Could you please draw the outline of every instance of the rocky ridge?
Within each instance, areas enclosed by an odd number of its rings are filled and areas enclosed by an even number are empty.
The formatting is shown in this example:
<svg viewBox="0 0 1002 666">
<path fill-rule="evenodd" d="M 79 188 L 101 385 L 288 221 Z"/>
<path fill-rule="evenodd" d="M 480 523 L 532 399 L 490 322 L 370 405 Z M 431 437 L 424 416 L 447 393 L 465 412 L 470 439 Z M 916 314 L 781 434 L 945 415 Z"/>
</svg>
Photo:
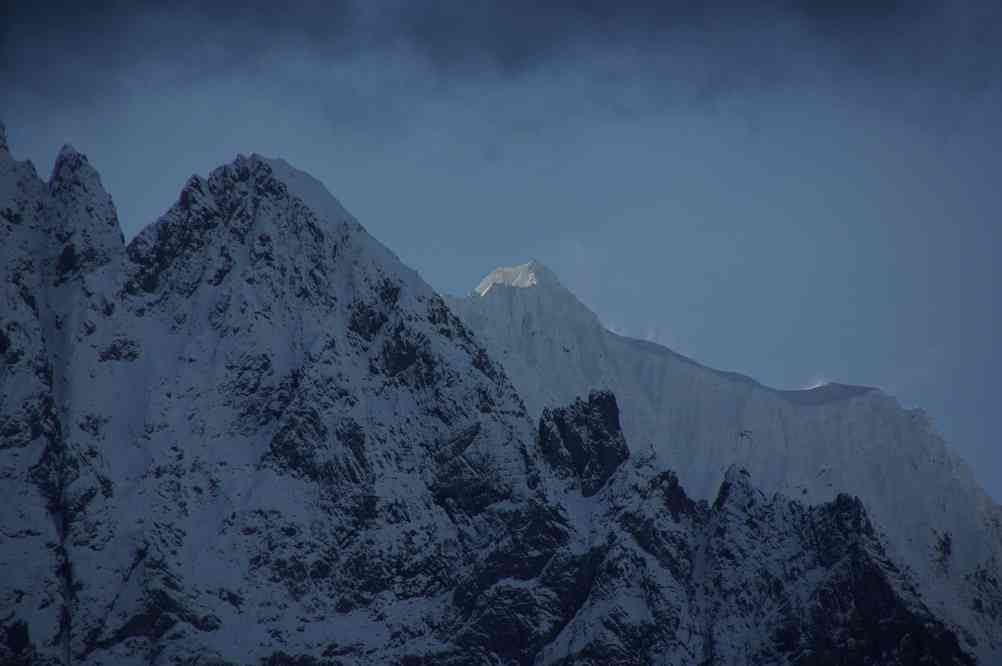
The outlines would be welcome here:
<svg viewBox="0 0 1002 666">
<path fill-rule="evenodd" d="M 0 347 L 0 487 L 10 500 L 0 510 L 0 664 L 293 664 L 846 663 L 973 663 L 969 652 L 926 604 L 923 591 L 887 550 L 859 501 L 843 495 L 816 507 L 759 492 L 742 470 L 729 469 L 713 504 L 689 499 L 676 477 L 647 456 L 631 455 L 620 425 L 620 399 L 602 391 L 549 410 L 535 423 L 503 369 L 434 291 L 375 240 L 313 179 L 280 161 L 251 155 L 187 182 L 173 208 L 125 245 L 110 198 L 84 155 L 64 148 L 48 181 L 11 156 L 5 140 L 0 151 L 0 259 L 4 276 Z"/>
</svg>

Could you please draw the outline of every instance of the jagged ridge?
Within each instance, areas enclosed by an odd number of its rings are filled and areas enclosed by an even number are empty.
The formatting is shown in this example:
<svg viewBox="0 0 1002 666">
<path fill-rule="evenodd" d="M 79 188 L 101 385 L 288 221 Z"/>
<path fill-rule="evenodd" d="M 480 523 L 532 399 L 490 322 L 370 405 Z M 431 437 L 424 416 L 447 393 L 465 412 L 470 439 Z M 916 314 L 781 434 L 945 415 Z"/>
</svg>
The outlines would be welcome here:
<svg viewBox="0 0 1002 666">
<path fill-rule="evenodd" d="M 858 502 L 845 498 L 816 509 L 756 492 L 741 472 L 731 471 L 715 506 L 689 500 L 676 478 L 643 459 L 630 462 L 612 393 L 594 393 L 532 424 L 505 374 L 432 290 L 364 231 L 316 182 L 285 164 L 251 155 L 189 182 L 167 214 L 124 247 L 111 202 L 85 158 L 65 150 L 47 184 L 29 167 L 0 154 L 3 233 L 5 363 L 2 369 L 0 484 L 17 501 L 4 508 L 0 549 L 0 661 L 67 664 L 566 663 L 796 663 L 869 657 L 887 664 L 923 656 L 945 664 L 970 660 L 887 556 Z"/>
</svg>

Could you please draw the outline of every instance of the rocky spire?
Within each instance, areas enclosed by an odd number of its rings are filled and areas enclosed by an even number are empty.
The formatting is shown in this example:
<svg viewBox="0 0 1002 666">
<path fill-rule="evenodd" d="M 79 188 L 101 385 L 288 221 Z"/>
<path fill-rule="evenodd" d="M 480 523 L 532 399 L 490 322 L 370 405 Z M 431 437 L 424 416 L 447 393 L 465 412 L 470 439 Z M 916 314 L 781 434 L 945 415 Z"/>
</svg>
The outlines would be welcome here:
<svg viewBox="0 0 1002 666">
<path fill-rule="evenodd" d="M 124 256 L 124 242 L 115 207 L 111 197 L 104 188 L 99 174 L 84 155 L 68 144 L 63 146 L 55 162 L 49 182 L 48 225 L 59 246 L 55 250 L 59 255 L 54 267 L 57 282 L 62 282 L 78 272 L 90 272 Z"/>
</svg>

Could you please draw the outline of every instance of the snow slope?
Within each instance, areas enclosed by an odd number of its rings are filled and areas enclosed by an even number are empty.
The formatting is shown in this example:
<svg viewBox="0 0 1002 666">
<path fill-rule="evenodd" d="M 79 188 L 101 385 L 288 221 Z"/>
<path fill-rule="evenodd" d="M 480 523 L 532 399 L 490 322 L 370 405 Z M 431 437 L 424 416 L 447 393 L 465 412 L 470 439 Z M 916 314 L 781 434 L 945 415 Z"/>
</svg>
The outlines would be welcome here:
<svg viewBox="0 0 1002 666">
<path fill-rule="evenodd" d="M 974 480 L 968 467 L 944 442 L 922 411 L 904 409 L 891 397 L 876 389 L 831 384 L 804 391 L 777 391 L 739 374 L 711 369 L 659 345 L 613 334 L 542 264 L 533 262 L 493 271 L 466 298 L 450 298 L 448 302 L 494 357 L 500 360 L 534 417 L 547 406 L 564 404 L 596 387 L 611 389 L 623 405 L 624 432 L 635 447 L 651 447 L 661 467 L 676 470 L 682 485 L 698 499 L 713 499 L 729 466 L 744 467 L 767 493 L 780 492 L 810 503 L 831 501 L 839 492 L 859 496 L 892 546 L 923 581 L 937 610 L 969 631 L 969 645 L 991 659 L 1002 659 L 1000 614 L 983 611 L 998 594 L 993 582 L 1002 579 L 1002 512 Z"/>
</svg>

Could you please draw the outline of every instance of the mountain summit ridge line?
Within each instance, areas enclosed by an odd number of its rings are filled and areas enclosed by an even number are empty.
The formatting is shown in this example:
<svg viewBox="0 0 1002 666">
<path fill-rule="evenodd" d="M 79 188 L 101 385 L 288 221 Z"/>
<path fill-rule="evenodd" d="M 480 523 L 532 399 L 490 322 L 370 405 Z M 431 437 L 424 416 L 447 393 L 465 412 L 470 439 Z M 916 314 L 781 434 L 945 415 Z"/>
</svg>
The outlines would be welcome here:
<svg viewBox="0 0 1002 666">
<path fill-rule="evenodd" d="M 13 499 L 0 508 L 0 662 L 40 664 L 587 664 L 591 663 L 792 664 L 847 662 L 967 664 L 999 653 L 998 563 L 981 557 L 993 547 L 960 531 L 938 535 L 937 559 L 924 570 L 879 519 L 888 507 L 831 489 L 827 499 L 788 497 L 729 460 L 706 498 L 691 465 L 669 472 L 662 456 L 631 436 L 640 391 L 608 392 L 597 381 L 562 402 L 544 403 L 492 337 L 458 303 L 455 309 L 360 226 L 321 184 L 282 161 L 244 155 L 184 185 L 175 205 L 126 245 L 110 198 L 84 155 L 66 150 L 48 182 L 0 150 L 0 256 L 4 277 L 0 380 L 0 491 Z M 588 341 L 594 316 L 565 299 L 547 296 L 545 313 L 581 339 L 503 319 L 494 330 L 533 337 L 575 346 Z M 721 390 L 722 376 L 702 378 L 688 364 L 679 375 L 718 425 L 726 446 L 744 445 L 717 400 L 708 400 L 699 383 Z M 876 415 L 875 427 L 853 419 L 880 443 L 887 398 L 868 394 L 840 401 Z M 500 285 L 483 294 L 522 314 L 541 315 Z M 549 381 L 567 378 L 559 366 L 541 366 Z M 650 433 L 676 442 L 690 429 Z M 517 296 L 538 298 L 539 280 Z M 687 493 L 683 474 L 693 477 L 697 496 Z M 952 599 L 970 612 L 947 612 Z"/>
</svg>

